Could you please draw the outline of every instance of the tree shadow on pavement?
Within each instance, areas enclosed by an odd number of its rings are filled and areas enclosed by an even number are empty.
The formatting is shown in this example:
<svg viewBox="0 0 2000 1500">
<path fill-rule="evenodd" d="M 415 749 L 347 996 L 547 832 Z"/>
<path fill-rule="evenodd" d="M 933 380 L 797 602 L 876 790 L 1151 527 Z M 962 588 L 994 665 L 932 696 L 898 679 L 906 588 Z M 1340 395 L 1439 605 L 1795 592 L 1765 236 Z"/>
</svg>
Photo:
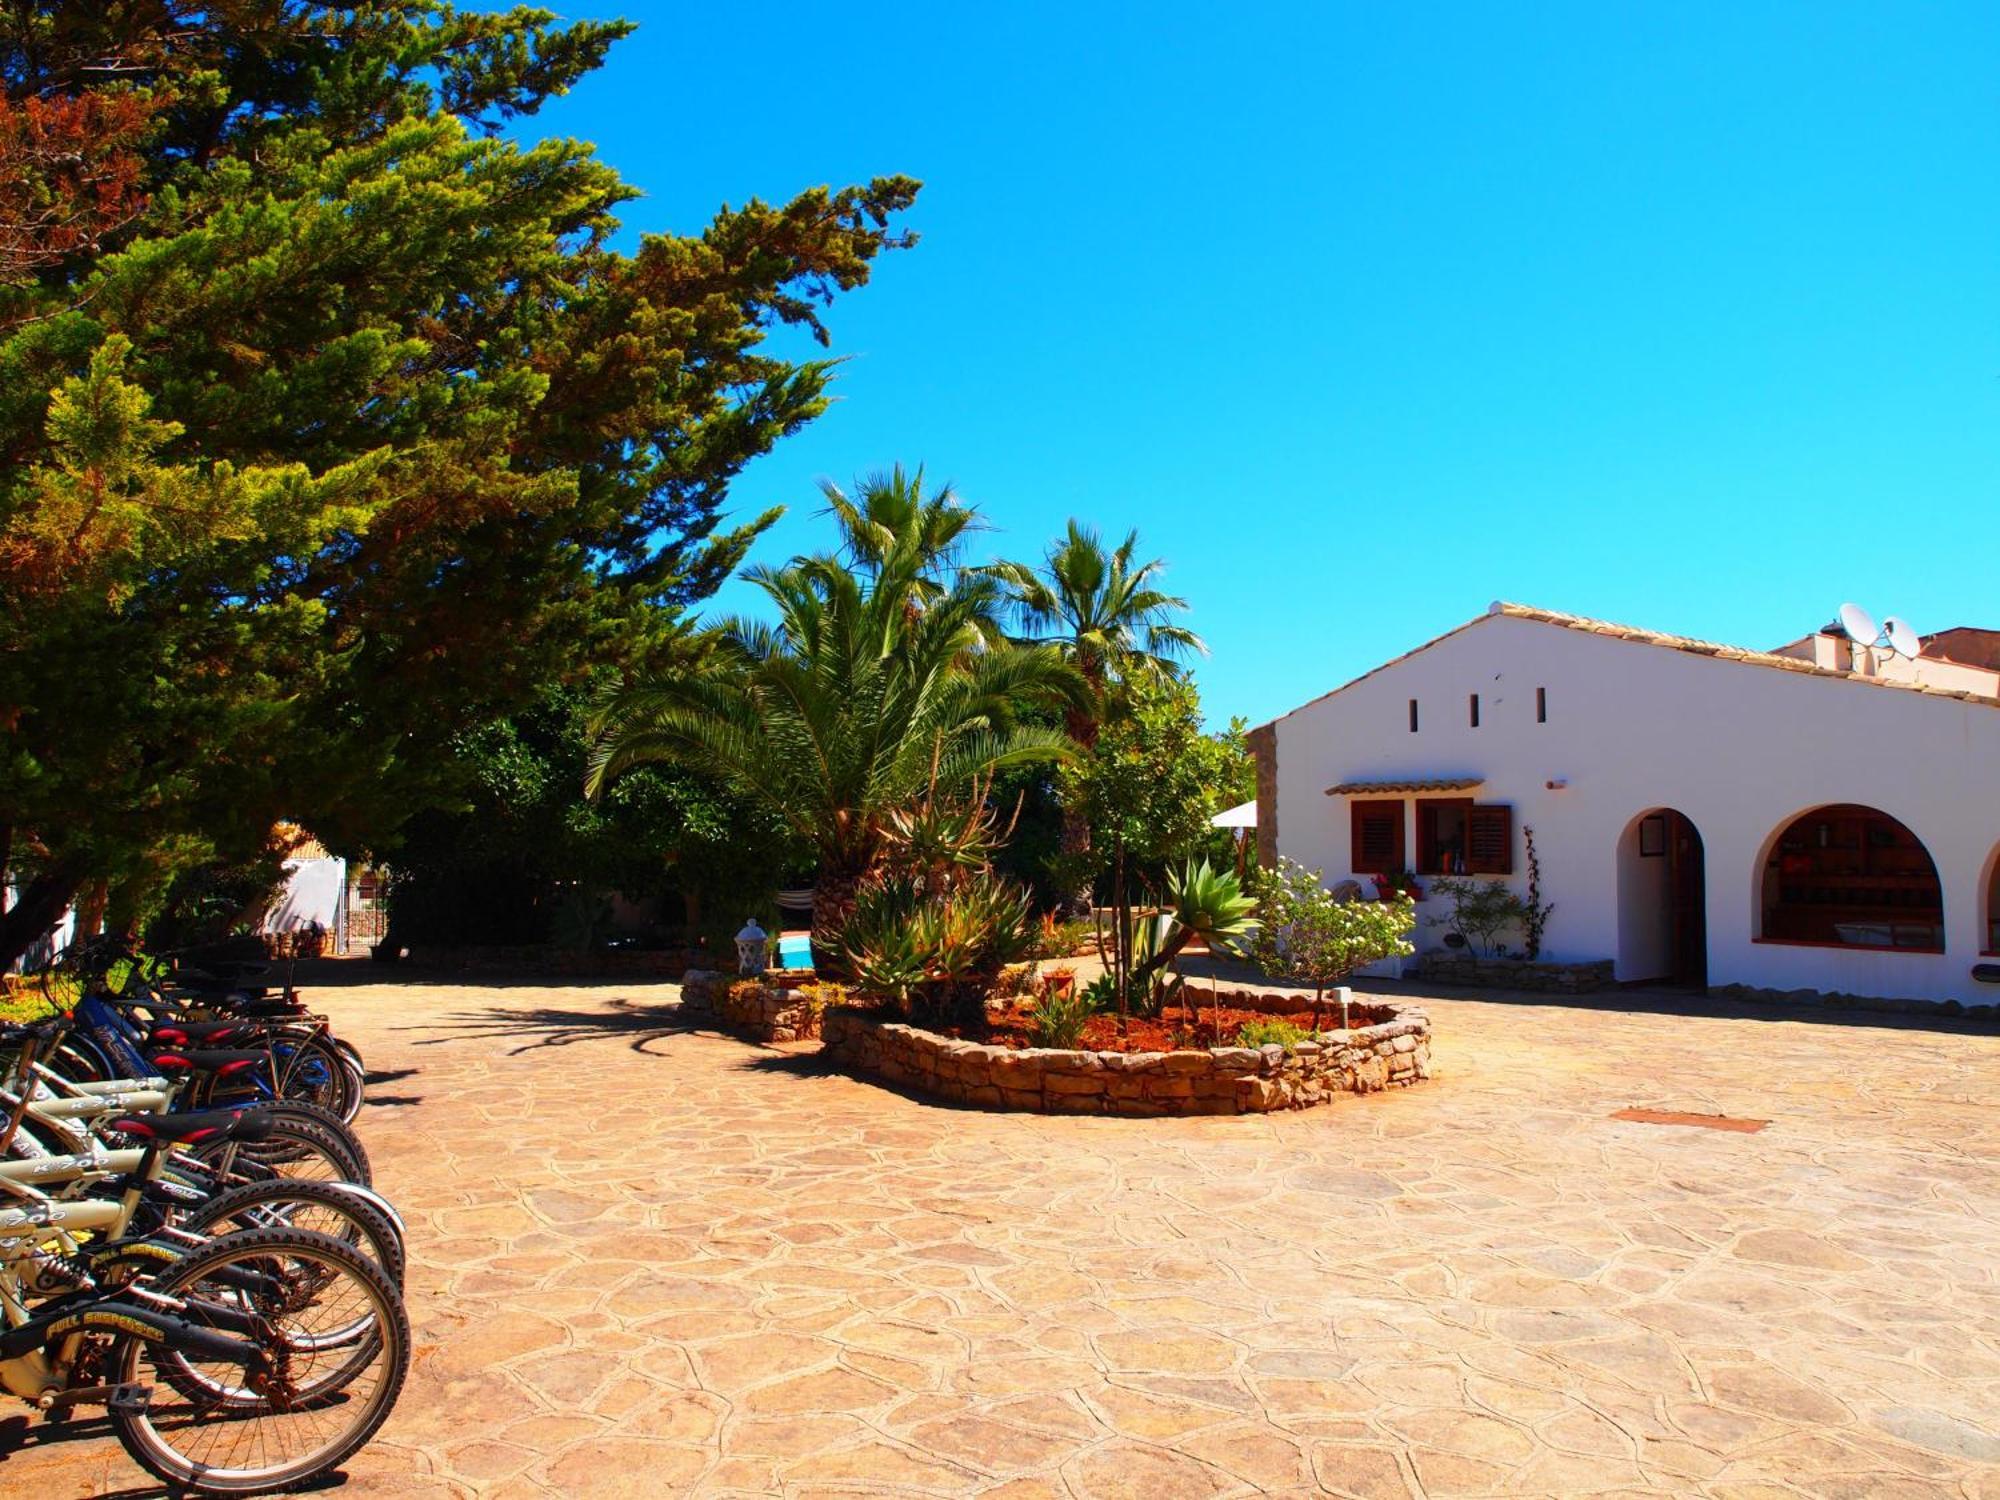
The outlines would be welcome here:
<svg viewBox="0 0 2000 1500">
<path fill-rule="evenodd" d="M 385 964 L 354 958 L 299 960 L 291 977 L 300 992 L 333 991 L 349 988 L 440 988 L 518 990 L 525 989 L 561 990 L 676 986 L 682 981 L 679 973 L 529 973 L 449 967 L 412 962 Z M 286 965 L 274 963 L 265 983 L 275 986 L 284 983 Z M 727 964 L 732 970 L 736 962 L 732 954 Z"/>
<path fill-rule="evenodd" d="M 677 1005 L 662 1006 L 619 998 L 598 1007 L 574 1008 L 554 1006 L 502 1007 L 429 1016 L 396 1030 L 424 1033 L 412 1045 L 431 1046 L 482 1039 L 518 1040 L 508 1053 L 515 1056 L 538 1047 L 562 1047 L 584 1042 L 622 1040 L 635 1052 L 649 1052 L 653 1044 L 674 1036 L 709 1030 L 683 1019 Z"/>
</svg>

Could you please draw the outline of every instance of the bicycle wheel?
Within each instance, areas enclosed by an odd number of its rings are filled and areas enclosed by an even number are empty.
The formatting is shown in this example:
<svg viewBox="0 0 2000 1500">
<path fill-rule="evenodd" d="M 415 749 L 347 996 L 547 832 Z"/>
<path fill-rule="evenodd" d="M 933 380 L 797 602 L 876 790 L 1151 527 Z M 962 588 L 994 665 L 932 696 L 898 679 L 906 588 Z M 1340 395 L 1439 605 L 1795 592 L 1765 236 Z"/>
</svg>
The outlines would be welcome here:
<svg viewBox="0 0 2000 1500">
<path fill-rule="evenodd" d="M 137 1337 L 124 1337 L 114 1348 L 110 1367 L 115 1381 L 151 1387 L 144 1409 L 115 1409 L 112 1418 L 119 1440 L 136 1462 L 166 1483 L 212 1494 L 249 1495 L 296 1487 L 328 1472 L 368 1442 L 395 1406 L 411 1357 L 409 1321 L 395 1288 L 374 1263 L 340 1240 L 307 1231 L 262 1228 L 220 1238 L 165 1271 L 152 1286 L 188 1304 L 176 1317 L 229 1331 L 248 1316 L 268 1365 L 260 1370 L 187 1356 Z"/>
<path fill-rule="evenodd" d="M 364 1101 L 366 1082 L 366 1067 L 357 1049 L 351 1044 L 335 1038 L 332 1043 L 340 1057 L 343 1069 L 347 1075 L 349 1105 L 344 1116 L 349 1125 L 357 1117 Z"/>
<path fill-rule="evenodd" d="M 369 1186 L 366 1159 L 358 1159 L 347 1142 L 317 1121 L 281 1114 L 272 1120 L 269 1135 L 253 1144 L 230 1140 L 203 1142 L 185 1150 L 217 1177 L 219 1187 L 275 1179 L 343 1181 Z"/>
<path fill-rule="evenodd" d="M 341 1055 L 322 1037 L 314 1035 L 303 1039 L 285 1038 L 275 1042 L 283 1073 L 282 1096 L 288 1100 L 309 1102 L 325 1109 L 344 1124 L 351 1121 L 359 1110 L 359 1100 L 353 1093 L 352 1076 L 344 1065 Z"/>
<path fill-rule="evenodd" d="M 315 1124 L 339 1139 L 357 1171 L 347 1179 L 367 1186 L 372 1185 L 372 1166 L 367 1152 L 357 1132 L 332 1110 L 305 1100 L 284 1098 L 265 1102 L 259 1106 L 276 1117 Z"/>
<path fill-rule="evenodd" d="M 231 1187 L 178 1217 L 179 1227 L 201 1234 L 219 1236 L 254 1228 L 286 1227 L 328 1234 L 367 1254 L 399 1288 L 407 1266 L 403 1239 L 391 1219 L 348 1183 L 294 1179 L 274 1179 Z"/>
</svg>

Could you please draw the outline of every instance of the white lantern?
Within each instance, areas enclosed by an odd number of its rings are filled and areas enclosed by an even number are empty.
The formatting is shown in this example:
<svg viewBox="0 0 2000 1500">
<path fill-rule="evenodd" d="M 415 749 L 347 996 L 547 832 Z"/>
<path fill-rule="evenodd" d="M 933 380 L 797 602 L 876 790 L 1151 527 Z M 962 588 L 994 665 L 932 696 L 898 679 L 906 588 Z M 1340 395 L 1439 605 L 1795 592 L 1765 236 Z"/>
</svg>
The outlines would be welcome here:
<svg viewBox="0 0 2000 1500">
<path fill-rule="evenodd" d="M 736 941 L 739 957 L 739 972 L 748 975 L 761 974 L 767 968 L 769 950 L 768 936 L 752 916 L 737 935 Z"/>
</svg>

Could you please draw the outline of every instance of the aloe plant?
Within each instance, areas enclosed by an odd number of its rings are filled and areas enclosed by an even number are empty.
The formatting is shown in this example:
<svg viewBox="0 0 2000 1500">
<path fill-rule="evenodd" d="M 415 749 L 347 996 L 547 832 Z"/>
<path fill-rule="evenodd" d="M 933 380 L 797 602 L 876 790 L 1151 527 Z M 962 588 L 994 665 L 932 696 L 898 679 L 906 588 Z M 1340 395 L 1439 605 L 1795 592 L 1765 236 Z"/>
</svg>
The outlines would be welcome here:
<svg viewBox="0 0 2000 1500">
<path fill-rule="evenodd" d="M 860 885 L 848 918 L 835 939 L 839 956 L 860 987 L 891 999 L 907 1014 L 940 1017 L 957 1010 L 957 1019 L 971 1024 L 983 1019 L 983 1000 L 1005 966 L 1023 956 L 1031 942 L 1028 897 L 1020 887 L 989 872 L 979 872 L 936 894 L 909 873 L 874 876 Z"/>
</svg>

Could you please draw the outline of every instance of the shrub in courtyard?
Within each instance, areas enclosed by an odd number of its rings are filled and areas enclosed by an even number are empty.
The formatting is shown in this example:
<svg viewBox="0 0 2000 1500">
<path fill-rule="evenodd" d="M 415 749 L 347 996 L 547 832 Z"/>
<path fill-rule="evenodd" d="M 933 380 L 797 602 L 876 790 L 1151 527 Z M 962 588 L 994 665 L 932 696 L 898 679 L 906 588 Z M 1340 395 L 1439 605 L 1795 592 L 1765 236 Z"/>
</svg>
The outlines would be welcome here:
<svg viewBox="0 0 2000 1500">
<path fill-rule="evenodd" d="M 1094 935 L 1094 925 L 1086 919 L 1064 919 L 1055 913 L 1045 913 L 1039 920 L 1034 934 L 1032 954 L 1036 959 L 1065 959 L 1071 957 L 1091 943 Z"/>
<path fill-rule="evenodd" d="M 1281 1018 L 1247 1022 L 1239 1028 L 1236 1040 L 1238 1046 L 1256 1048 L 1271 1044 L 1289 1047 L 1307 1038 L 1308 1032 Z"/>
<path fill-rule="evenodd" d="M 1502 933 L 1524 925 L 1529 914 L 1527 904 L 1502 881 L 1440 876 L 1432 882 L 1432 894 L 1452 903 L 1448 912 L 1428 919 L 1429 925 L 1445 927 L 1477 955 L 1490 957 L 1500 953 Z"/>
<path fill-rule="evenodd" d="M 1028 1018 L 1029 1035 L 1037 1047 L 1072 1049 L 1079 1045 L 1085 1025 L 1102 1007 L 1106 992 L 1101 980 L 1079 990 L 1073 986 L 1046 988 L 1036 1002 Z"/>
<path fill-rule="evenodd" d="M 1337 897 L 1324 886 L 1321 872 L 1282 858 L 1276 870 L 1262 873 L 1259 880 L 1261 926 L 1253 948 L 1254 959 L 1268 975 L 1314 985 L 1314 1029 L 1318 1029 L 1325 990 L 1368 963 L 1415 951 L 1408 939 L 1415 923 L 1415 904 L 1405 896 L 1369 902 Z M 1348 1026 L 1344 1006 L 1341 1027 Z"/>
</svg>

